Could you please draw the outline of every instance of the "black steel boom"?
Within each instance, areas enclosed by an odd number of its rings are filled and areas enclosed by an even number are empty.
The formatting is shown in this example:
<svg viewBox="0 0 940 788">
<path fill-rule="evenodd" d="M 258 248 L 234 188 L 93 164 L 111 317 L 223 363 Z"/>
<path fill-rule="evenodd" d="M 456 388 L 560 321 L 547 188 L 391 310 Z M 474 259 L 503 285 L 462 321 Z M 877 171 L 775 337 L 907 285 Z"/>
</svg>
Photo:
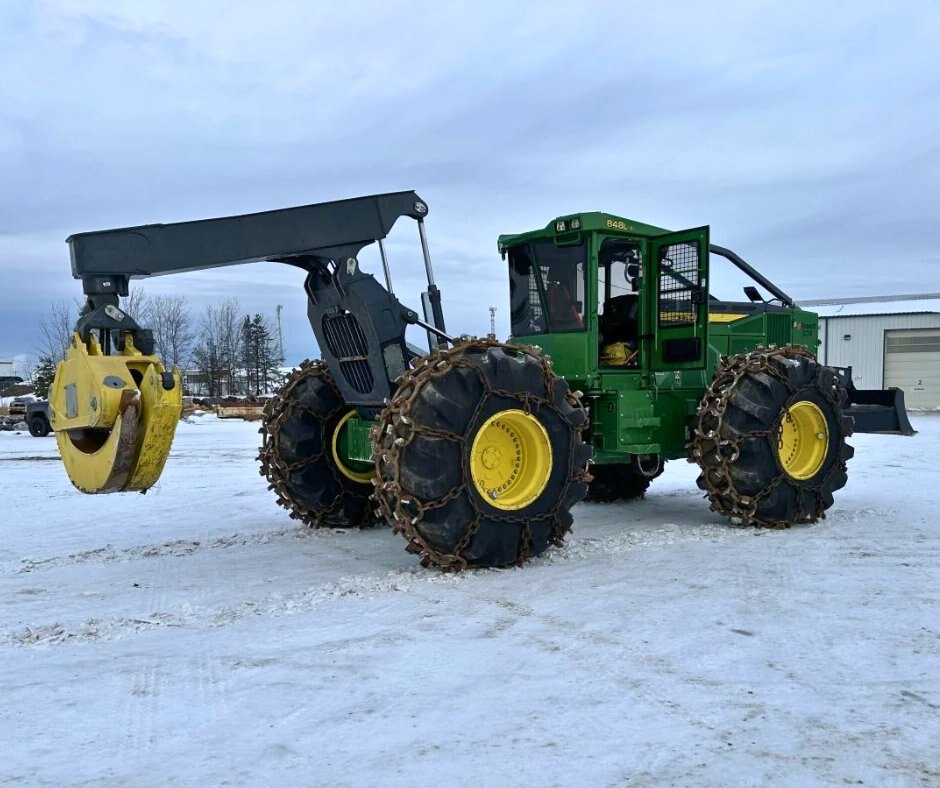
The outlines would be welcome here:
<svg viewBox="0 0 940 788">
<path fill-rule="evenodd" d="M 264 260 L 289 263 L 310 270 L 312 257 L 326 260 L 357 256 L 362 247 L 386 237 L 398 218 L 405 216 L 421 221 L 428 213 L 427 204 L 412 190 L 242 215 L 167 224 L 158 224 L 74 234 L 67 239 L 70 248 L 73 276 L 81 278 L 87 295 L 122 294 L 129 278 L 168 274 Z"/>
<path fill-rule="evenodd" d="M 407 325 L 421 325 L 428 329 L 434 345 L 446 338 L 439 294 L 434 282 L 423 222 L 429 207 L 414 191 L 403 191 L 252 214 L 169 224 L 159 224 L 75 234 L 69 237 L 73 276 L 82 280 L 87 302 L 74 329 L 86 343 L 91 333 L 97 331 L 104 353 L 110 353 L 114 342 L 119 350 L 130 334 L 136 347 L 149 354 L 153 349 L 152 334 L 119 308 L 119 296 L 127 296 L 130 278 L 201 270 L 256 261 L 282 262 L 307 270 L 308 316 L 323 356 L 345 401 L 371 416 L 391 394 L 394 380 L 406 369 L 413 352 L 404 340 Z M 402 215 L 417 221 L 428 278 L 426 323 L 394 296 L 383 240 Z M 387 288 L 359 268 L 358 255 L 365 246 L 375 242 L 379 244 Z"/>
</svg>

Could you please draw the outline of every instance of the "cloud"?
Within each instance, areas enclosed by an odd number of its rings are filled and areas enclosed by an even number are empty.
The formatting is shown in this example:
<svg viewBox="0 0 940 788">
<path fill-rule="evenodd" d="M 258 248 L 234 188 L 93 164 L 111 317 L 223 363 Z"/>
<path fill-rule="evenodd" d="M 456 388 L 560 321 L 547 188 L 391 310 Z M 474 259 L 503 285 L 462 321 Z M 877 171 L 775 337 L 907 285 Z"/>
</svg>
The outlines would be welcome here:
<svg viewBox="0 0 940 788">
<path fill-rule="evenodd" d="M 452 331 L 486 332 L 489 304 L 506 305 L 506 273 L 494 247 L 497 234 L 542 227 L 557 214 L 601 209 L 675 229 L 710 223 L 715 241 L 735 249 L 797 298 L 921 290 L 940 261 L 933 235 L 940 171 L 939 9 L 926 1 L 899 8 L 861 1 L 844 14 L 817 3 L 546 3 L 531 9 L 496 2 L 316 4 L 295 1 L 255 4 L 67 0 L 34 3 L 5 0 L 0 42 L 0 269 L 9 284 L 0 295 L 0 357 L 32 350 L 36 318 L 49 300 L 81 294 L 70 273 L 64 238 L 71 232 L 246 212 L 413 187 L 430 203 L 429 234 Z M 188 292 L 198 307 L 223 295 L 238 295 L 247 309 L 270 312 L 283 303 L 287 347 L 314 348 L 296 272 L 261 264 L 148 281 L 148 292 Z M 423 272 L 410 227 L 390 243 L 398 293 L 415 306 Z"/>
</svg>

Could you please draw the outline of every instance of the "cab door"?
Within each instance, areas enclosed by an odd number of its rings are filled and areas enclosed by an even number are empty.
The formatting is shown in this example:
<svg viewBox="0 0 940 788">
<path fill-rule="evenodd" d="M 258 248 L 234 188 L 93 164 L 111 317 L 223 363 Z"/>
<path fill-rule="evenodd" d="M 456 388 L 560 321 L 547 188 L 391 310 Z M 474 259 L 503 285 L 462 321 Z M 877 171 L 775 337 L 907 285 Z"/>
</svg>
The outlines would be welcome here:
<svg viewBox="0 0 940 788">
<path fill-rule="evenodd" d="M 708 226 L 655 236 L 651 242 L 649 282 L 653 287 L 646 287 L 648 313 L 651 317 L 648 334 L 654 342 L 650 356 L 652 371 L 691 369 L 705 368 L 708 349 L 708 294 L 709 230 Z"/>
</svg>

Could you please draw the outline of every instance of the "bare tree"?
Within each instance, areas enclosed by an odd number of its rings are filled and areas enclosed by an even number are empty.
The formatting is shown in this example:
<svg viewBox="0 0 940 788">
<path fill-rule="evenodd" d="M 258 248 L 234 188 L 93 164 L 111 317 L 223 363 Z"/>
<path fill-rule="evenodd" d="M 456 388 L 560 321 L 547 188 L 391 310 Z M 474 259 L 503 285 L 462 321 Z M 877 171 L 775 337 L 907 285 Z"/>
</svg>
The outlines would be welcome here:
<svg viewBox="0 0 940 788">
<path fill-rule="evenodd" d="M 33 381 L 39 364 L 38 358 L 30 354 L 23 354 L 14 358 L 14 373 L 27 381 Z"/>
<path fill-rule="evenodd" d="M 234 297 L 221 302 L 216 306 L 209 305 L 205 308 L 201 322 L 199 338 L 193 353 L 193 357 L 196 368 L 203 379 L 209 396 L 216 396 L 239 393 L 240 385 L 238 370 L 240 362 L 241 328 L 238 300 Z"/>
<path fill-rule="evenodd" d="M 193 352 L 193 361 L 197 372 L 201 379 L 201 383 L 207 396 L 221 396 L 225 377 L 219 350 L 219 331 L 217 308 L 209 304 L 204 310 L 201 320 L 199 337 Z"/>
<path fill-rule="evenodd" d="M 189 364 L 192 356 L 195 337 L 190 311 L 185 297 L 181 295 L 157 295 L 149 298 L 146 307 L 146 326 L 153 331 L 156 354 L 166 366 L 177 366 L 184 368 Z"/>
<path fill-rule="evenodd" d="M 222 301 L 218 307 L 219 349 L 225 366 L 227 370 L 227 384 L 228 392 L 232 394 L 241 393 L 238 373 L 240 358 L 241 336 L 242 338 L 240 307 L 237 297 L 232 297 Z"/>
<path fill-rule="evenodd" d="M 144 325 L 149 317 L 150 303 L 151 299 L 147 295 L 142 287 L 129 288 L 129 295 L 120 299 L 120 308 L 129 315 L 139 324 Z"/>
<path fill-rule="evenodd" d="M 73 301 L 58 300 L 51 302 L 48 311 L 41 316 L 39 323 L 39 344 L 37 348 L 38 355 L 48 357 L 53 364 L 64 359 L 66 351 L 69 345 L 78 310 L 77 304 Z"/>
</svg>

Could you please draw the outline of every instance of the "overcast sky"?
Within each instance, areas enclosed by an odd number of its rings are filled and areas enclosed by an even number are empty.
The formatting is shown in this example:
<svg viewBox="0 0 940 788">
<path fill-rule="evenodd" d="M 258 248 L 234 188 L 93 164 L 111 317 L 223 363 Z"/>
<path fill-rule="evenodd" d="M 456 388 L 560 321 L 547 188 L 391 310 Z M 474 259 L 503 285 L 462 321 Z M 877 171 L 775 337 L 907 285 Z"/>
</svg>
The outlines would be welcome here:
<svg viewBox="0 0 940 788">
<path fill-rule="evenodd" d="M 734 249 L 798 299 L 940 290 L 938 232 L 940 196 L 940 4 L 933 2 L 614 2 L 610 3 L 408 2 L 159 2 L 0 0 L 0 359 L 36 351 L 38 318 L 52 299 L 81 298 L 80 284 L 71 278 L 65 238 L 73 232 L 248 212 L 401 189 L 415 189 L 431 205 L 427 229 L 451 331 L 485 333 L 490 303 L 499 307 L 500 334 L 507 333 L 506 274 L 495 247 L 496 235 L 542 227 L 557 214 L 599 209 L 673 229 L 711 224 L 713 241 Z M 269 312 L 283 303 L 286 354 L 291 362 L 316 353 L 298 270 L 267 263 L 146 280 L 147 293 L 188 293 L 196 305 L 235 294 L 246 311 Z M 390 244 L 397 294 L 416 307 L 423 271 L 413 223 L 401 222 Z"/>
</svg>

